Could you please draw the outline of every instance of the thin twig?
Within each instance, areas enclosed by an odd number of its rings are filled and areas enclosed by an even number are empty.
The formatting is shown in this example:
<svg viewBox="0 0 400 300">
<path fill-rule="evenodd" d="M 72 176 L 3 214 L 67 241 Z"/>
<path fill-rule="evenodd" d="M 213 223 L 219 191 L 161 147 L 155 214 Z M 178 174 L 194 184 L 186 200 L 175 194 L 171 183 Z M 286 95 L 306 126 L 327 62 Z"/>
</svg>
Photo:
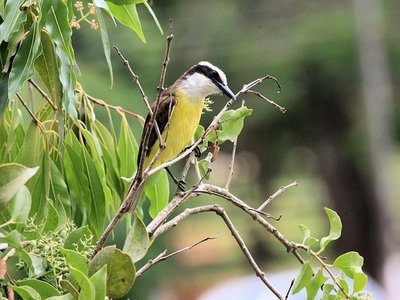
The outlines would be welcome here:
<svg viewBox="0 0 400 300">
<path fill-rule="evenodd" d="M 127 60 L 116 46 L 113 46 L 118 55 L 122 59 L 124 64 L 127 68 L 129 72 L 132 77 L 133 82 L 138 86 L 140 93 L 143 99 L 148 110 L 148 114 L 150 115 L 150 122 L 146 125 L 150 128 L 144 128 L 143 131 L 145 134 L 143 137 L 145 145 L 149 144 L 148 143 L 153 126 L 154 126 L 157 136 L 160 142 L 160 146 L 164 144 L 162 138 L 160 130 L 158 125 L 155 121 L 155 115 L 157 111 L 157 105 L 155 111 L 153 111 L 139 79 L 139 76 L 134 73 L 132 69 L 128 60 Z M 143 171 L 144 156 L 146 151 L 142 151 L 141 156 L 138 160 L 139 164 L 137 170 L 137 174 L 141 175 Z"/>
<path fill-rule="evenodd" d="M 157 229 L 161 226 L 172 212 L 179 206 L 187 200 L 191 198 L 195 197 L 199 194 L 194 192 L 202 182 L 205 177 L 209 174 L 210 170 L 208 170 L 204 176 L 200 178 L 196 184 L 188 191 L 184 193 L 177 193 L 174 197 L 162 211 L 147 225 L 146 229 L 150 238 L 155 238 L 154 234 Z"/>
<path fill-rule="evenodd" d="M 300 244 L 294 243 L 286 239 L 282 233 L 265 219 L 259 211 L 255 209 L 250 207 L 245 203 L 227 190 L 214 185 L 208 184 L 202 184 L 194 191 L 198 193 L 203 193 L 210 194 L 218 196 L 227 200 L 236 206 L 240 208 L 252 217 L 252 219 L 261 225 L 269 232 L 283 245 L 284 245 L 288 252 L 291 252 L 297 259 L 300 263 L 304 264 L 304 260 L 299 253 L 298 255 L 297 249 L 302 249 L 306 250 L 306 247 Z"/>
<path fill-rule="evenodd" d="M 227 226 L 240 248 L 252 267 L 256 274 L 268 288 L 271 291 L 276 295 L 278 299 L 285 299 L 272 284 L 268 279 L 265 274 L 259 267 L 254 259 L 251 254 L 237 230 L 231 221 L 229 217 L 223 208 L 215 204 L 216 205 L 208 205 L 192 208 L 188 208 L 183 212 L 174 218 L 170 221 L 162 225 L 157 231 L 154 236 L 159 235 L 160 232 L 164 232 L 169 229 L 175 226 L 180 222 L 190 216 L 201 213 L 209 212 L 213 212 L 220 216 Z"/>
<path fill-rule="evenodd" d="M 280 112 L 285 113 L 286 113 L 286 108 L 281 106 L 275 102 L 269 99 L 259 92 L 251 90 L 247 90 L 246 94 L 247 93 L 253 94 L 257 96 L 271 104 L 279 110 Z"/>
<path fill-rule="evenodd" d="M 229 190 L 230 185 L 234 172 L 234 167 L 236 155 L 237 144 L 238 138 L 236 137 L 233 142 L 232 150 L 231 159 L 229 167 L 229 172 L 225 186 L 225 189 Z"/>
<path fill-rule="evenodd" d="M 26 102 L 23 100 L 21 96 L 17 93 L 16 95 L 18 99 L 19 99 L 22 104 L 34 121 L 39 128 L 42 132 L 43 133 L 47 132 L 44 126 L 41 122 L 30 109 Z"/>
<path fill-rule="evenodd" d="M 294 284 L 295 280 L 296 279 L 292 279 L 291 283 L 290 284 L 289 288 L 285 296 L 285 300 L 287 300 L 289 298 L 290 292 Z"/>
<path fill-rule="evenodd" d="M 115 106 L 108 103 L 101 99 L 97 98 L 94 97 L 85 93 L 85 96 L 91 101 L 101 106 L 112 109 L 118 112 L 119 113 L 123 113 L 131 116 L 135 118 L 143 125 L 145 121 L 145 119 L 140 115 L 130 111 L 120 106 Z"/>
<path fill-rule="evenodd" d="M 190 250 L 204 242 L 215 239 L 215 237 L 207 237 L 203 239 L 190 246 L 185 247 L 167 255 L 167 250 L 165 250 L 156 257 L 154 259 L 150 260 L 142 267 L 136 272 L 136 277 L 140 277 L 145 271 L 152 267 L 156 264 L 170 258 L 171 257 L 186 251 Z"/>
<path fill-rule="evenodd" d="M 314 258 L 318 259 L 317 260 L 320 264 L 326 271 L 329 275 L 335 284 L 343 293 L 345 295 L 346 299 L 350 299 L 350 297 L 348 294 L 340 284 L 334 275 L 328 267 L 327 265 L 320 257 L 317 253 L 311 250 L 310 249 L 310 253 Z"/>
<path fill-rule="evenodd" d="M 53 109 L 53 110 L 57 110 L 58 109 L 56 105 L 55 105 L 47 94 L 31 79 L 28 80 L 28 81 L 41 95 L 50 105 Z"/>
<path fill-rule="evenodd" d="M 281 186 L 277 191 L 266 200 L 265 200 L 263 204 L 258 207 L 257 210 L 261 211 L 274 199 L 281 194 L 287 189 L 291 187 L 296 187 L 299 185 L 299 181 L 297 180 L 285 186 Z"/>
</svg>

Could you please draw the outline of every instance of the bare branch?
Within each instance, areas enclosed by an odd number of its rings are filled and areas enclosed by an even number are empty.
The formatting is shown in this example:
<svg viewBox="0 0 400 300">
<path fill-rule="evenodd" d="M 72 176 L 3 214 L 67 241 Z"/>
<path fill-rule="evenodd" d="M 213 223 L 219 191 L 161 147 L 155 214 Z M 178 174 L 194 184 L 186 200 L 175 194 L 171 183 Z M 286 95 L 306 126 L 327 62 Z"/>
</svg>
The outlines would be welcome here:
<svg viewBox="0 0 400 300">
<path fill-rule="evenodd" d="M 44 126 L 41 122 L 30 109 L 26 102 L 23 100 L 21 96 L 17 93 L 16 95 L 17 97 L 20 101 L 29 114 L 31 116 L 33 120 L 39 128 L 43 134 L 44 132 L 45 134 L 46 130 Z"/>
<path fill-rule="evenodd" d="M 53 110 L 57 110 L 58 109 L 56 105 L 55 105 L 47 94 L 31 79 L 28 80 L 28 81 L 41 95 L 50 105 L 53 109 Z"/>
<path fill-rule="evenodd" d="M 256 274 L 268 288 L 270 290 L 276 295 L 278 299 L 284 299 L 284 296 L 280 294 L 276 288 L 272 284 L 268 279 L 265 274 L 259 267 L 248 249 L 240 235 L 223 208 L 215 204 L 216 205 L 207 205 L 193 208 L 189 208 L 174 218 L 170 221 L 162 225 L 154 234 L 154 236 L 158 236 L 169 229 L 175 226 L 180 222 L 190 216 L 201 213 L 210 212 L 215 212 L 219 216 L 220 216 L 227 226 L 240 248 L 252 267 Z"/>
<path fill-rule="evenodd" d="M 263 95 L 259 92 L 251 90 L 249 90 L 245 92 L 248 93 L 253 94 L 255 95 L 266 101 L 274 106 L 283 113 L 286 113 L 286 108 L 281 106 L 275 102 L 269 99 Z"/>
<path fill-rule="evenodd" d="M 146 228 L 150 238 L 156 238 L 153 236 L 158 227 L 161 226 L 172 212 L 180 205 L 187 200 L 194 197 L 199 195 L 195 191 L 202 182 L 205 176 L 207 176 L 210 170 L 202 177 L 198 180 L 197 184 L 188 191 L 184 193 L 177 193 L 175 196 L 161 212 L 150 222 Z"/>
<path fill-rule="evenodd" d="M 227 200 L 236 206 L 240 208 L 252 217 L 252 219 L 261 225 L 269 232 L 280 242 L 284 245 L 288 252 L 291 252 L 303 265 L 304 261 L 303 258 L 298 254 L 297 249 L 307 249 L 303 245 L 292 242 L 286 239 L 280 231 L 267 221 L 259 211 L 249 206 L 244 202 L 231 193 L 227 190 L 213 185 L 207 184 L 202 184 L 193 192 L 210 194 L 218 196 Z"/>
<path fill-rule="evenodd" d="M 296 187 L 299 185 L 299 181 L 297 180 L 285 186 L 282 186 L 272 195 L 259 207 L 258 208 L 257 210 L 261 211 L 274 199 L 281 194 L 287 189 L 291 187 Z"/>
<path fill-rule="evenodd" d="M 167 255 L 167 250 L 165 250 L 156 257 L 154 259 L 150 260 L 141 268 L 136 272 L 136 277 L 140 277 L 143 273 L 156 264 L 170 258 L 171 257 L 186 251 L 190 250 L 204 242 L 208 241 L 209 240 L 215 239 L 215 237 L 207 237 L 203 239 L 190 246 L 185 247 Z"/>
<path fill-rule="evenodd" d="M 102 99 L 96 98 L 86 93 L 85 92 L 85 96 L 91 101 L 98 105 L 115 110 L 116 111 L 119 113 L 123 113 L 131 116 L 135 118 L 143 125 L 145 121 L 143 117 L 140 115 L 130 111 L 120 106 L 116 106 L 109 104 L 103 100 Z"/>
</svg>

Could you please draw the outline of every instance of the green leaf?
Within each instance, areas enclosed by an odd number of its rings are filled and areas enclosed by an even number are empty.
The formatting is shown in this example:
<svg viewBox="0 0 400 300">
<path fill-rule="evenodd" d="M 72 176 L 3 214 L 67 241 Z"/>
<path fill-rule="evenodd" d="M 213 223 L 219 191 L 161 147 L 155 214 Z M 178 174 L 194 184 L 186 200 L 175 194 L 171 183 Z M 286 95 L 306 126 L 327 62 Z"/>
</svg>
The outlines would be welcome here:
<svg viewBox="0 0 400 300">
<path fill-rule="evenodd" d="M 46 232 L 52 232 L 56 230 L 58 228 L 60 220 L 60 217 L 58 212 L 54 206 L 53 201 L 52 203 L 51 199 L 47 198 L 47 206 L 46 204 L 47 212 L 47 216 L 46 220 L 44 224 L 43 231 Z"/>
<path fill-rule="evenodd" d="M 112 298 L 121 298 L 127 294 L 133 285 L 136 274 L 135 267 L 130 256 L 113 246 L 107 246 L 98 253 L 89 264 L 89 275 L 93 275 L 105 265 L 107 265 L 107 295 Z"/>
<path fill-rule="evenodd" d="M 168 176 L 165 170 L 161 170 L 148 178 L 145 184 L 144 189 L 145 194 L 149 198 L 150 202 L 149 215 L 153 218 L 168 204 L 169 198 L 169 185 Z"/>
<path fill-rule="evenodd" d="M 17 285 L 20 286 L 28 286 L 32 288 L 38 292 L 43 299 L 47 299 L 50 297 L 59 296 L 60 294 L 57 289 L 48 283 L 44 281 L 35 279 L 31 278 L 33 279 L 26 279 L 17 281 Z"/>
<path fill-rule="evenodd" d="M 19 287 L 19 286 L 10 285 L 11 288 L 24 300 L 42 300 L 41 296 L 40 295 L 36 290 L 29 286 L 23 286 Z"/>
<path fill-rule="evenodd" d="M 0 119 L 8 103 L 8 87 L 9 73 L 0 73 Z"/>
<path fill-rule="evenodd" d="M 125 243 L 123 248 L 123 252 L 129 254 L 133 261 L 136 262 L 142 259 L 146 254 L 149 247 L 149 237 L 147 232 L 146 227 L 142 220 L 136 215 L 134 221 L 133 225 L 130 230 L 125 240 Z"/>
<path fill-rule="evenodd" d="M 72 295 L 68 293 L 69 294 L 67 294 L 60 296 L 55 296 L 45 299 L 48 300 L 76 300 Z"/>
<path fill-rule="evenodd" d="M 118 144 L 118 151 L 120 159 L 121 166 L 120 167 L 120 175 L 124 177 L 131 177 L 137 168 L 136 162 L 136 158 L 138 151 L 138 145 L 130 128 L 127 120 L 124 114 L 121 117 L 121 127 L 119 139 Z"/>
<path fill-rule="evenodd" d="M 126 26 L 134 31 L 144 43 L 146 42 L 136 7 L 136 4 L 122 5 L 117 5 L 109 1 L 106 1 L 110 12 L 120 23 Z"/>
<path fill-rule="evenodd" d="M 328 278 L 329 277 L 324 276 L 323 273 L 322 269 L 319 269 L 316 275 L 313 276 L 311 281 L 310 282 L 306 287 L 307 293 L 307 300 L 311 300 L 315 299 L 317 294 L 319 290 Z"/>
<path fill-rule="evenodd" d="M 337 213 L 334 211 L 328 208 L 324 208 L 329 220 L 330 226 L 330 232 L 328 236 L 322 238 L 320 242 L 320 249 L 318 252 L 318 254 L 322 253 L 325 249 L 326 247 L 331 241 L 336 240 L 341 236 L 342 225 L 341 220 Z"/>
<path fill-rule="evenodd" d="M 8 98 L 11 99 L 15 94 L 21 90 L 22 86 L 27 80 L 33 76 L 33 65 L 35 60 L 39 53 L 40 37 L 40 33 L 38 30 L 38 23 L 33 23 L 31 27 L 27 36 L 23 42 L 14 59 L 9 77 L 8 90 Z"/>
<path fill-rule="evenodd" d="M 163 34 L 163 31 L 161 26 L 155 14 L 150 5 L 147 1 L 144 1 L 143 3 L 148 10 L 153 19 L 157 26 L 161 34 Z"/>
<path fill-rule="evenodd" d="M 133 4 L 142 3 L 146 1 L 147 0 L 105 0 L 113 3 L 116 5 L 124 5 Z"/>
<path fill-rule="evenodd" d="M 338 290 L 337 295 L 338 297 L 339 295 L 339 299 L 341 298 L 345 299 L 346 298 L 344 292 L 349 293 L 349 286 L 344 276 L 343 272 L 340 272 L 340 274 L 336 279 L 338 283 L 341 288 L 341 289 Z"/>
<path fill-rule="evenodd" d="M 97 6 L 96 7 L 96 14 L 100 29 L 101 30 L 99 30 L 102 42 L 103 49 L 107 64 L 109 71 L 111 83 L 111 88 L 113 84 L 113 72 L 111 60 L 110 47 L 110 43 L 107 31 L 106 26 L 101 9 Z"/>
<path fill-rule="evenodd" d="M 208 171 L 210 167 L 212 158 L 212 153 L 208 153 L 206 157 L 198 162 L 201 175 L 202 176 L 204 176 Z M 209 175 L 207 175 L 206 179 L 209 179 Z"/>
<path fill-rule="evenodd" d="M 252 114 L 252 109 L 248 109 L 247 107 L 243 106 L 236 110 L 229 110 L 224 113 L 221 117 L 220 121 L 221 125 L 221 129 L 218 132 L 217 137 L 220 144 L 227 140 L 233 141 L 237 138 L 241 131 L 243 127 L 244 123 L 244 118 Z"/>
<path fill-rule="evenodd" d="M 90 280 L 93 285 L 95 289 L 95 294 L 96 292 L 95 299 L 98 300 L 102 300 L 106 299 L 106 294 L 107 274 L 107 267 L 105 264 L 104 266 L 90 277 Z"/>
<path fill-rule="evenodd" d="M 294 286 L 293 284 L 292 294 L 295 294 L 302 290 L 305 287 L 310 283 L 312 279 L 313 271 L 311 266 L 309 262 L 308 261 L 303 264 L 299 274 L 295 281 Z"/>
<path fill-rule="evenodd" d="M 70 268 L 70 272 L 72 276 L 76 281 L 81 288 L 79 294 L 78 300 L 95 300 L 95 294 L 96 294 L 94 286 L 91 282 L 89 278 L 81 271 L 71 266 Z"/>
<path fill-rule="evenodd" d="M 50 171 L 48 174 L 50 176 L 49 181 L 50 185 L 49 196 L 52 199 L 54 199 L 56 204 L 58 199 L 62 204 L 64 209 L 68 211 L 71 207 L 71 201 L 69 195 L 67 186 L 63 175 L 53 160 L 48 156 L 48 160 Z M 57 205 L 54 206 L 57 207 Z"/>
<path fill-rule="evenodd" d="M 61 99 L 62 97 L 62 88 L 61 83 L 59 79 L 59 73 L 56 55 L 53 42 L 48 33 L 44 29 L 41 33 L 41 46 L 42 52 L 40 56 L 36 59 L 35 63 L 35 67 L 38 73 L 46 87 L 53 102 L 57 107 L 62 107 Z"/>
<path fill-rule="evenodd" d="M 17 223 L 25 224 L 28 218 L 31 207 L 32 200 L 31 199 L 31 195 L 27 187 L 26 186 L 22 186 L 22 187 L 16 194 L 13 199 L 10 203 L 9 208 L 10 214 L 12 219 Z"/>
<path fill-rule="evenodd" d="M 71 295 L 74 300 L 77 300 L 79 296 L 79 293 L 77 289 L 79 287 L 75 287 L 69 280 L 61 279 L 60 282 L 61 287 Z M 73 279 L 72 277 L 71 279 Z"/>
<path fill-rule="evenodd" d="M 86 174 L 88 183 L 88 187 L 90 192 L 90 208 L 88 218 L 89 224 L 93 230 L 93 232 L 97 238 L 101 235 L 104 226 L 105 210 L 106 199 L 102 183 L 100 179 L 98 171 L 96 169 L 95 163 L 89 155 L 86 149 L 84 148 L 82 149 L 83 155 L 84 171 Z"/>
<path fill-rule="evenodd" d="M 76 82 L 76 78 L 74 70 L 74 62 L 75 60 L 71 40 L 72 31 L 69 24 L 68 9 L 64 1 L 55 1 L 49 11 L 46 21 L 46 27 L 52 40 L 56 45 L 55 50 L 59 60 L 59 78 L 62 85 L 63 95 L 63 104 L 73 121 L 77 119 L 77 114 L 75 106 L 76 100 L 74 92 Z"/>
<path fill-rule="evenodd" d="M 4 41 L 8 42 L 12 34 L 20 28 L 21 24 L 25 21 L 26 17 L 26 11 L 20 9 L 21 5 L 26 1 L 24 0 L 15 0 L 13 1 L 7 1 L 5 7 L 5 15 L 4 22 L 0 24 L 0 45 Z"/>
<path fill-rule="evenodd" d="M 83 226 L 83 227 L 78 228 L 71 232 L 65 240 L 64 243 L 64 248 L 66 249 L 79 251 L 83 250 L 83 246 L 81 242 L 82 241 L 87 237 L 92 236 L 92 234 L 87 226 Z"/>
<path fill-rule="evenodd" d="M 60 251 L 63 254 L 66 259 L 68 264 L 72 267 L 78 270 L 84 274 L 86 277 L 88 273 L 88 261 L 86 257 L 85 257 L 81 254 L 75 251 L 68 249 L 61 248 Z"/>
<path fill-rule="evenodd" d="M 350 278 L 354 280 L 353 284 L 353 288 L 354 292 L 358 292 L 365 288 L 367 281 L 367 276 L 363 273 L 362 268 L 364 261 L 363 257 L 356 252 L 352 251 L 341 255 L 334 261 L 333 266 L 340 269 L 342 271 Z"/>
<path fill-rule="evenodd" d="M 16 250 L 16 255 L 17 255 L 22 258 L 22 260 L 26 263 L 30 270 L 34 269 L 33 268 L 32 260 L 31 258 L 26 251 L 22 247 L 20 234 L 15 230 L 12 230 L 8 235 L 2 236 L 0 234 L 0 242 L 5 243 L 9 244 L 8 245 Z"/>
<path fill-rule="evenodd" d="M 42 137 L 43 135 L 38 126 L 34 121 L 31 121 L 26 132 L 24 141 L 23 145 L 16 158 L 15 157 L 15 162 L 19 163 L 26 166 L 31 167 L 39 164 L 40 160 L 40 156 L 42 155 L 43 144 Z"/>
<path fill-rule="evenodd" d="M 330 294 L 333 289 L 334 289 L 334 286 L 331 284 L 324 284 L 323 287 L 323 294 L 321 299 L 324 300 L 328 300 L 332 299 Z M 337 298 L 332 298 L 335 299 Z"/>
<path fill-rule="evenodd" d="M 24 185 L 38 170 L 38 167 L 32 168 L 28 168 L 22 165 L 13 163 L 6 164 L 0 165 L 0 210 L 4 209 L 8 203 L 13 197 Z"/>
<path fill-rule="evenodd" d="M 64 168 L 66 179 L 69 189 L 70 193 L 72 197 L 75 201 L 83 216 L 83 223 L 87 222 L 88 210 L 90 206 L 90 192 L 88 186 L 88 180 L 83 171 L 83 166 L 82 159 L 80 153 L 81 151 L 77 152 L 74 147 L 69 144 L 65 143 L 64 164 Z M 69 135 L 72 136 L 72 133 Z"/>
</svg>

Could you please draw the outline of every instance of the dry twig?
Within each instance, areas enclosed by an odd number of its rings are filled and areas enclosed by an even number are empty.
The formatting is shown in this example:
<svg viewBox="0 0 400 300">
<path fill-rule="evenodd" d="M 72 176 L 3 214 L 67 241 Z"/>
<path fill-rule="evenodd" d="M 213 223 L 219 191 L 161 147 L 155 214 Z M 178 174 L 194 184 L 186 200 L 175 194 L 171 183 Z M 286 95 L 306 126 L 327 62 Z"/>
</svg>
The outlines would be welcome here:
<svg viewBox="0 0 400 300">
<path fill-rule="evenodd" d="M 141 276 L 145 271 L 152 267 L 156 264 L 170 258 L 171 257 L 186 251 L 190 250 L 199 245 L 209 240 L 216 239 L 213 237 L 207 237 L 203 239 L 190 246 L 185 247 L 167 255 L 167 250 L 165 250 L 156 257 L 155 258 L 150 260 L 142 267 L 136 272 L 136 276 L 137 278 Z"/>
<path fill-rule="evenodd" d="M 299 181 L 297 180 L 293 182 L 292 183 L 285 186 L 281 186 L 277 191 L 266 200 L 265 200 L 263 204 L 259 205 L 261 206 L 257 208 L 258 211 L 262 211 L 271 201 L 281 194 L 287 189 L 291 187 L 296 187 L 299 185 Z"/>
</svg>

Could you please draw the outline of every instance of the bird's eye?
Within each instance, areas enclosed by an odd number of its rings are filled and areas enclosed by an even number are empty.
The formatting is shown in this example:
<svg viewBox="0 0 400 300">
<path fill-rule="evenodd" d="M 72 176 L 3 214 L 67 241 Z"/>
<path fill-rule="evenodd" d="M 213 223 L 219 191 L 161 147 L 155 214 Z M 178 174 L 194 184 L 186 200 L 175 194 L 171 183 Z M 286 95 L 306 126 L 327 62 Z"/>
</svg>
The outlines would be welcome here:
<svg viewBox="0 0 400 300">
<path fill-rule="evenodd" d="M 211 71 L 209 76 L 210 78 L 220 82 L 221 80 L 219 75 L 217 71 L 213 70 L 214 71 Z"/>
</svg>

